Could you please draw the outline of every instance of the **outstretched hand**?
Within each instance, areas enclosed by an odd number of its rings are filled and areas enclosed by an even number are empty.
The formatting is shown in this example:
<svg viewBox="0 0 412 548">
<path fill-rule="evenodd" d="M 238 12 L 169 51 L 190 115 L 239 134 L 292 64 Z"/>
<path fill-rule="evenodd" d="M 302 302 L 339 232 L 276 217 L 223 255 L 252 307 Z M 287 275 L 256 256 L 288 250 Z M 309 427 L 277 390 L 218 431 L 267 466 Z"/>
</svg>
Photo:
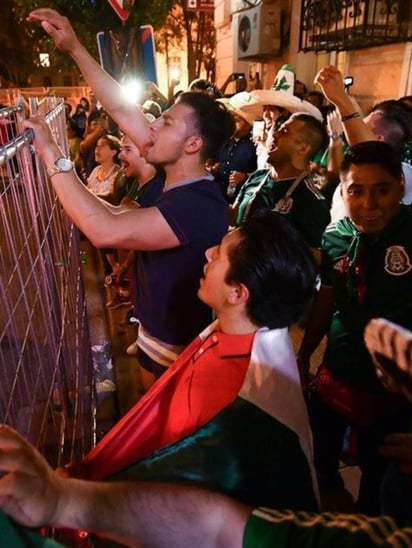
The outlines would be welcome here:
<svg viewBox="0 0 412 548">
<path fill-rule="evenodd" d="M 0 425 L 0 470 L 4 475 L 0 480 L 0 508 L 18 522 L 29 527 L 34 527 L 46 524 L 53 524 L 57 515 L 62 484 L 65 480 L 58 477 L 38 450 L 12 429 L 5 425 Z"/>
<path fill-rule="evenodd" d="M 40 22 L 42 27 L 45 31 L 54 41 L 56 45 L 60 50 L 69 54 L 73 53 L 77 47 L 81 45 L 68 19 L 53 9 L 45 8 L 42 8 L 31 11 L 26 20 L 29 22 Z"/>
<path fill-rule="evenodd" d="M 50 145 L 53 145 L 57 147 L 55 140 L 49 127 L 42 117 L 38 116 L 34 116 L 23 121 L 22 125 L 24 129 L 32 129 L 34 136 L 34 142 L 37 152 L 43 157 L 44 152 L 49 149 Z"/>
</svg>

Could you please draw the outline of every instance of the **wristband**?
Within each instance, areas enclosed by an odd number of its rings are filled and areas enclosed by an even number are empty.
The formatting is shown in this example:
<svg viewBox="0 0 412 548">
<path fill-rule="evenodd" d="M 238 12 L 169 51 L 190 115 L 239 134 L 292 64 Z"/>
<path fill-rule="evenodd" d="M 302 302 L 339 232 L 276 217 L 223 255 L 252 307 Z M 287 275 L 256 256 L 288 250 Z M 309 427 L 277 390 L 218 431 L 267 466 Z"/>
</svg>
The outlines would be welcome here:
<svg viewBox="0 0 412 548">
<path fill-rule="evenodd" d="M 355 112 L 350 114 L 342 116 L 341 118 L 341 122 L 344 122 L 352 119 L 357 118 L 361 116 L 361 113 L 359 112 Z"/>
</svg>

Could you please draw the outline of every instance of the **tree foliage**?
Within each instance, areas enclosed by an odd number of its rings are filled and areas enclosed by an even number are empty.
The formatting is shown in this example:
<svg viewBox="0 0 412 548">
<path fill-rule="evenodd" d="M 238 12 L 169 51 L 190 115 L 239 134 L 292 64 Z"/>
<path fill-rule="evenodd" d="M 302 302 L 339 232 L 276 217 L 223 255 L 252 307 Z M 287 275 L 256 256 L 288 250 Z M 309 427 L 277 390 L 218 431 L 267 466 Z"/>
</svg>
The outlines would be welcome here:
<svg viewBox="0 0 412 548">
<path fill-rule="evenodd" d="M 68 17 L 81 41 L 94 57 L 98 58 L 96 35 L 99 31 L 112 30 L 116 31 L 122 28 L 150 24 L 156 29 L 161 27 L 173 3 L 173 0 L 137 0 L 131 10 L 131 14 L 124 25 L 107 0 L 1 0 L 0 7 L 0 16 L 4 10 L 7 14 L 1 21 L 10 21 L 10 10 L 16 26 L 8 24 L 8 28 L 0 29 L 0 45 L 3 37 L 15 45 L 24 37 L 24 42 L 20 48 L 28 57 L 25 61 L 32 69 L 39 62 L 37 54 L 41 51 L 49 54 L 52 64 L 56 69 L 70 69 L 74 66 L 69 56 L 60 53 L 55 47 L 53 42 L 38 25 L 28 24 L 25 20 L 28 13 L 36 7 L 51 7 Z M 18 34 L 19 39 L 15 40 Z"/>
<path fill-rule="evenodd" d="M 206 74 L 207 78 L 213 81 L 215 80 L 215 60 L 216 36 L 213 11 L 209 12 L 204 11 L 198 12 L 192 11 L 187 9 L 187 0 L 177 0 L 166 19 L 161 31 L 157 34 L 160 47 L 167 42 L 175 46 L 181 46 L 186 39 L 187 49 L 187 65 L 189 81 L 200 76 L 202 69 Z"/>
</svg>

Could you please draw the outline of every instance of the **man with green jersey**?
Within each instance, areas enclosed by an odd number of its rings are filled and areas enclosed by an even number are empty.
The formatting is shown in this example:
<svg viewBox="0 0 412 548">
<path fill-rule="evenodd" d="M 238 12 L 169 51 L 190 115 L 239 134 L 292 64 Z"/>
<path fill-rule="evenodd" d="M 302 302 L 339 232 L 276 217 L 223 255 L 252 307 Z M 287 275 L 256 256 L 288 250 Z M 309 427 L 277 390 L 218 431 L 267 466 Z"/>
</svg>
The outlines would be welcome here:
<svg viewBox="0 0 412 548">
<path fill-rule="evenodd" d="M 320 121 L 308 114 L 302 112 L 291 115 L 287 121 L 283 123 L 279 129 L 272 128 L 266 141 L 268 169 L 261 169 L 254 172 L 243 185 L 235 202 L 231 208 L 232 224 L 238 226 L 252 213 L 260 208 L 276 210 L 287 217 L 312 249 L 316 258 L 318 258 L 322 234 L 330 219 L 329 211 L 326 201 L 309 176 L 309 161 L 323 145 L 326 139 L 325 129 Z"/>
<path fill-rule="evenodd" d="M 323 363 L 311 385 L 311 410 L 317 472 L 320 483 L 324 488 L 340 486 L 340 478 L 337 471 L 342 448 L 344 432 L 349 424 L 356 428 L 359 465 L 362 472 L 357 509 L 365 513 L 374 514 L 379 512 L 379 489 L 387 461 L 378 454 L 385 435 L 394 432 L 405 432 L 408 428 L 410 409 L 401 396 L 390 394 L 380 384 L 363 339 L 364 328 L 371 318 L 383 317 L 411 330 L 412 324 L 412 209 L 400 203 L 405 188 L 399 154 L 385 142 L 367 141 L 351 147 L 345 154 L 341 169 L 342 194 L 349 216 L 328 226 L 323 237 L 321 270 L 322 286 L 314 302 L 299 353 L 299 366 L 304 387 L 308 387 L 308 374 L 311 356 L 325 333 L 329 334 Z"/>
</svg>

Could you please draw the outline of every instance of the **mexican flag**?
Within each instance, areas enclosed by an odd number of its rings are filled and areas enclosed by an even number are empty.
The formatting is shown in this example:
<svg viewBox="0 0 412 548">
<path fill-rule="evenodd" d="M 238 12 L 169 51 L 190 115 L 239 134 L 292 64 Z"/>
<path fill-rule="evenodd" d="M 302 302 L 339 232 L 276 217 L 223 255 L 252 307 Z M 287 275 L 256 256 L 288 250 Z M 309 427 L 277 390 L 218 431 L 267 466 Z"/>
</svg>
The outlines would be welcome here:
<svg viewBox="0 0 412 548">
<path fill-rule="evenodd" d="M 156 481 L 187 482 L 224 493 L 248 504 L 282 508 L 316 510 L 318 498 L 315 476 L 312 464 L 311 434 L 294 354 L 287 329 L 261 329 L 253 336 L 236 336 L 222 334 L 216 322 L 210 326 L 183 352 L 172 366 L 86 457 L 81 464 L 81 475 L 92 480 L 112 479 L 119 480 L 134 479 Z M 219 359 L 213 359 L 213 353 L 219 353 Z"/>
</svg>

